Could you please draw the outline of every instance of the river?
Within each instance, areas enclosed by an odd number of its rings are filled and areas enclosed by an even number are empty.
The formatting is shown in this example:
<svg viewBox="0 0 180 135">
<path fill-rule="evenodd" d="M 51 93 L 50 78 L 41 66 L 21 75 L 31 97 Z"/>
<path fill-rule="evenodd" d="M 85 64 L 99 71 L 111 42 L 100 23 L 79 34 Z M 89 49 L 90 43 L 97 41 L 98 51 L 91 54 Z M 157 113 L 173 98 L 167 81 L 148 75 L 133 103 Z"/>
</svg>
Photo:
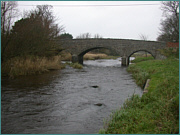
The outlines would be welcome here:
<svg viewBox="0 0 180 135">
<path fill-rule="evenodd" d="M 113 60 L 92 60 L 84 61 L 84 69 L 74 69 L 70 67 L 66 67 L 66 69 L 53 71 L 39 75 L 21 77 L 15 78 L 17 79 L 2 78 L 1 83 L 1 133 L 4 134 L 83 134 L 91 134 L 98 133 L 99 129 L 103 127 L 103 120 L 109 117 L 113 110 L 119 109 L 123 104 L 125 100 L 135 93 L 141 95 L 142 95 L 142 90 L 135 83 L 131 75 L 126 71 L 126 67 L 121 67 L 121 63 L 120 58 Z"/>
</svg>

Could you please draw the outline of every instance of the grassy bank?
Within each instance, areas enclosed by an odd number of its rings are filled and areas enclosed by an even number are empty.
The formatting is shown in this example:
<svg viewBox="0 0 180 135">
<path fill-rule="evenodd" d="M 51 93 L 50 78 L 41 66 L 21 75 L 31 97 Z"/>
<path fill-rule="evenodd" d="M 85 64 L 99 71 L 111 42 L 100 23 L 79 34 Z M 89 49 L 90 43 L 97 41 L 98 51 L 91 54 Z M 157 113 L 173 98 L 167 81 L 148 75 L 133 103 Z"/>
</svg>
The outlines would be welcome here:
<svg viewBox="0 0 180 135">
<path fill-rule="evenodd" d="M 111 116 L 105 123 L 105 127 L 99 131 L 99 133 L 114 134 L 175 134 L 179 133 L 179 60 L 171 57 L 165 60 L 151 60 L 140 62 L 133 64 L 128 67 L 128 71 L 132 73 L 133 77 L 136 81 L 137 84 L 143 88 L 147 78 L 151 79 L 148 89 L 148 93 L 144 94 L 141 98 L 137 95 L 134 95 L 125 102 L 123 106 L 120 110 L 116 110 Z"/>
<path fill-rule="evenodd" d="M 54 56 L 49 58 L 45 57 L 31 56 L 28 56 L 24 57 L 16 57 L 9 60 L 3 63 L 2 62 L 1 71 L 2 76 L 8 76 L 14 78 L 12 77 L 27 75 L 38 74 L 49 71 L 50 70 L 54 70 L 63 68 L 62 64 L 61 63 L 61 57 L 59 56 Z"/>
<path fill-rule="evenodd" d="M 151 56 L 145 57 L 141 57 L 137 56 L 137 58 L 136 56 L 134 60 L 131 60 L 131 63 L 135 63 L 149 60 L 151 60 L 155 59 Z"/>
</svg>

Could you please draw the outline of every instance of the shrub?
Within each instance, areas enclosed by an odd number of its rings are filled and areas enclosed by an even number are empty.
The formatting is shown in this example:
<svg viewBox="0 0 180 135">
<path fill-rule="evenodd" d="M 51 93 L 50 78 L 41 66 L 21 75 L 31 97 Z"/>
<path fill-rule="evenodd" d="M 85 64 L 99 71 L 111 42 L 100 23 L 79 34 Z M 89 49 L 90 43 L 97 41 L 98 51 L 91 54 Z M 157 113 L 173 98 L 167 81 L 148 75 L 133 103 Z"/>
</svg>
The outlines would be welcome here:
<svg viewBox="0 0 180 135">
<path fill-rule="evenodd" d="M 74 63 L 73 62 L 72 67 L 78 69 L 82 69 L 84 67 L 80 64 L 78 63 Z"/>
</svg>

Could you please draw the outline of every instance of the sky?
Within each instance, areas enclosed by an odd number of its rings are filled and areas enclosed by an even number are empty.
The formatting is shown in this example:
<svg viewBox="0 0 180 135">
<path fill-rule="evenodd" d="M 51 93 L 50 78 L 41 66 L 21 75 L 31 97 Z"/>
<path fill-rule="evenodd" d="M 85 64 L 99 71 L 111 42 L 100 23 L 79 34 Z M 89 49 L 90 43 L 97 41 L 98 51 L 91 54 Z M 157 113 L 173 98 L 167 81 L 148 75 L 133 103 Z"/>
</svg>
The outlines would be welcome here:
<svg viewBox="0 0 180 135">
<path fill-rule="evenodd" d="M 18 1 L 18 10 L 22 17 L 24 11 L 28 11 L 34 9 L 35 9 L 36 5 L 43 5 L 47 4 L 53 6 L 53 12 L 57 19 L 57 23 L 61 26 L 64 25 L 66 33 L 72 34 L 73 38 L 75 38 L 81 34 L 86 33 L 90 33 L 92 37 L 96 34 L 100 35 L 104 38 L 129 39 L 141 40 L 140 34 L 146 36 L 148 40 L 156 41 L 157 36 L 158 37 L 160 25 L 160 22 L 162 18 L 162 10 L 160 9 L 161 5 L 160 1 Z M 85 6 L 76 6 L 78 5 L 87 5 Z M 107 4 L 109 6 L 103 6 Z"/>
</svg>

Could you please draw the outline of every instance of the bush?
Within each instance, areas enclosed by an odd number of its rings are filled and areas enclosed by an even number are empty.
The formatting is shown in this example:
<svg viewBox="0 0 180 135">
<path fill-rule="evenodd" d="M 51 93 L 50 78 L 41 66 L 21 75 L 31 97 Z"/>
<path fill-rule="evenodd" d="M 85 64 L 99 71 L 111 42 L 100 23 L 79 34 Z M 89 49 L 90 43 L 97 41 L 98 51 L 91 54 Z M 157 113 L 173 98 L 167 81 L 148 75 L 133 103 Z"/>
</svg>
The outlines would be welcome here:
<svg viewBox="0 0 180 135">
<path fill-rule="evenodd" d="M 159 51 L 164 55 L 168 57 L 172 57 L 179 58 L 179 48 L 174 49 L 172 48 L 167 48 Z"/>
<path fill-rule="evenodd" d="M 72 67 L 78 69 L 82 69 L 84 67 L 80 64 L 78 63 L 74 63 L 73 62 Z"/>
</svg>

